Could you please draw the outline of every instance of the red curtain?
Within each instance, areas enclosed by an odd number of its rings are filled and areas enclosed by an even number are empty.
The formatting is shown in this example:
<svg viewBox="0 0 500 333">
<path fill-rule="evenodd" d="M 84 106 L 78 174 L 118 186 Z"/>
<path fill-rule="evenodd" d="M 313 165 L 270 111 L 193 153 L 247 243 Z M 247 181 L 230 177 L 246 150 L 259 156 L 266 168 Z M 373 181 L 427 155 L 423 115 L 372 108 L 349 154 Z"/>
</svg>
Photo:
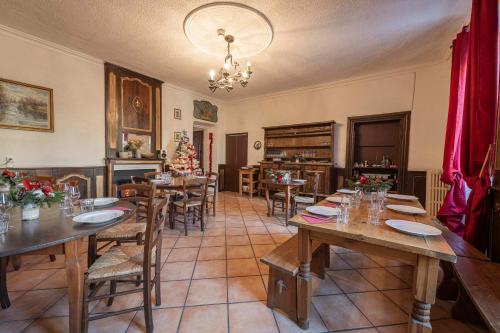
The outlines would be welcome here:
<svg viewBox="0 0 500 333">
<path fill-rule="evenodd" d="M 494 159 L 496 132 L 498 101 L 498 0 L 473 0 L 469 33 L 464 29 L 453 43 L 452 73 L 451 78 L 449 111 L 443 165 L 443 181 L 451 185 L 451 190 L 447 195 L 438 217 L 452 230 L 483 251 L 487 244 L 488 217 L 490 210 L 487 190 L 491 187 L 490 168 L 487 160 Z M 464 180 L 472 190 L 466 205 L 464 196 Z M 465 226 L 461 223 L 465 211 Z"/>
<path fill-rule="evenodd" d="M 468 77 L 470 86 L 468 108 L 465 109 L 462 136 L 462 171 L 466 182 L 472 189 L 467 205 L 464 238 L 481 250 L 485 250 L 487 243 L 487 229 L 490 210 L 488 196 L 488 190 L 491 186 L 490 169 L 485 161 L 488 157 L 492 160 L 494 159 L 495 149 L 489 147 L 495 143 L 498 106 L 498 84 L 499 80 L 498 61 L 498 0 L 474 0 L 471 15 Z M 491 155 L 487 156 L 488 149 L 491 149 Z"/>
<path fill-rule="evenodd" d="M 451 187 L 444 200 L 443 205 L 438 213 L 437 217 L 454 232 L 462 236 L 464 230 L 462 221 L 465 213 L 466 204 L 464 183 L 461 168 L 461 155 L 463 116 L 467 101 L 465 97 L 468 93 L 468 82 L 467 78 L 468 66 L 469 42 L 469 32 L 464 28 L 457 36 L 453 43 L 450 93 L 449 102 L 449 106 L 443 162 L 443 170 L 442 181 L 450 185 Z"/>
</svg>

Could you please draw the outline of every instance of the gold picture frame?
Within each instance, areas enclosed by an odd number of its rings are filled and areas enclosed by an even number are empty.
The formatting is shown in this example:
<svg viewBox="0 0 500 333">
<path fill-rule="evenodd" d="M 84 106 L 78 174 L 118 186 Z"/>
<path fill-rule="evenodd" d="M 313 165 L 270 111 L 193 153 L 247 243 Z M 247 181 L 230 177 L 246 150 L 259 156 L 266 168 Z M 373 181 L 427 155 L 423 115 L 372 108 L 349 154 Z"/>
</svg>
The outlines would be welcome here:
<svg viewBox="0 0 500 333">
<path fill-rule="evenodd" d="M 53 89 L 36 85 L 0 78 L 0 128 L 47 132 L 54 132 L 53 97 Z"/>
</svg>

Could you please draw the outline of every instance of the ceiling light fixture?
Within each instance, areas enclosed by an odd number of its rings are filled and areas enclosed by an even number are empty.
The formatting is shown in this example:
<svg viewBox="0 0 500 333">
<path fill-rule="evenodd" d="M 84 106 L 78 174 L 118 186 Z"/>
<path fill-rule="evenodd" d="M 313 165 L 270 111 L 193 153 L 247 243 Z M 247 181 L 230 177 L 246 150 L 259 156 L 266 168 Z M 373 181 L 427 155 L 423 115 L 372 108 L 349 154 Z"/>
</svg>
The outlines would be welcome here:
<svg viewBox="0 0 500 333">
<path fill-rule="evenodd" d="M 248 61 L 246 65 L 246 70 L 242 71 L 238 69 L 239 63 L 235 60 L 233 60 L 233 55 L 231 54 L 230 47 L 235 39 L 233 35 L 226 34 L 224 29 L 218 29 L 217 34 L 223 37 L 227 45 L 227 53 L 224 60 L 224 63 L 217 73 L 213 70 L 210 70 L 209 88 L 214 93 L 218 88 L 225 89 L 228 93 L 235 88 L 233 87 L 239 83 L 242 87 L 246 87 L 252 74 L 250 61 Z M 231 69 L 235 70 L 231 74 Z"/>
</svg>

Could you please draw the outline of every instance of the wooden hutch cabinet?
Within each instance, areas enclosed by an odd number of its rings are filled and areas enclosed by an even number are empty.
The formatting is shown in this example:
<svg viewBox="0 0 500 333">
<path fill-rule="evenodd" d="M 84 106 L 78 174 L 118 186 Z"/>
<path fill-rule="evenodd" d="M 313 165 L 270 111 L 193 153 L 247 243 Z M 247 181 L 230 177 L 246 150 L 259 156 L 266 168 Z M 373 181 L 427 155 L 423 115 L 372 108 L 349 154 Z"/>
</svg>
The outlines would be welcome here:
<svg viewBox="0 0 500 333">
<path fill-rule="evenodd" d="M 289 170 L 294 171 L 299 174 L 300 178 L 309 180 L 303 190 L 307 193 L 312 193 L 312 175 L 308 175 L 308 171 L 320 173 L 319 193 L 324 194 L 329 194 L 335 191 L 335 170 L 333 162 L 334 156 L 334 139 L 335 121 L 325 121 L 327 122 L 308 123 L 280 126 L 264 127 L 265 134 L 264 139 L 264 159 L 260 163 L 260 177 L 266 178 L 266 170 L 272 169 L 275 170 Z M 298 158 L 299 162 L 295 162 Z"/>
</svg>

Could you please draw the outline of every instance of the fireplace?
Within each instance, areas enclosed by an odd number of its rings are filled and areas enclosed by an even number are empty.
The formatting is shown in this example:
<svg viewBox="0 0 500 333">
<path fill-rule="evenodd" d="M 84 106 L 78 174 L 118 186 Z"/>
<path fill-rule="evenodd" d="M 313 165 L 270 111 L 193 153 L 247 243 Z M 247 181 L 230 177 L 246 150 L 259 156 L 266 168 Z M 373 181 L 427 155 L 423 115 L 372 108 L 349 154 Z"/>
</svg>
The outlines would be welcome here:
<svg viewBox="0 0 500 333">
<path fill-rule="evenodd" d="M 122 184 L 131 182 L 131 176 L 144 176 L 145 171 L 146 172 L 162 171 L 164 166 L 164 160 L 136 159 L 132 159 L 106 158 L 107 178 L 107 196 L 116 196 L 116 187 Z"/>
</svg>

